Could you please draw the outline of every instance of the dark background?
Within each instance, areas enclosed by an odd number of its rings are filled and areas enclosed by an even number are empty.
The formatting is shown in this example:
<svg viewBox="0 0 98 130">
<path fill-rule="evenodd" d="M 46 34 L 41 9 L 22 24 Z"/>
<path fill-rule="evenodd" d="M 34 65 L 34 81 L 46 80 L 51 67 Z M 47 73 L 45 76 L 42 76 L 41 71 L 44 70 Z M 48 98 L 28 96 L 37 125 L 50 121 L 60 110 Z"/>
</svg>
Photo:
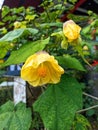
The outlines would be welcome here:
<svg viewBox="0 0 98 130">
<path fill-rule="evenodd" d="M 76 6 L 73 12 L 77 14 L 77 13 L 80 14 L 86 14 L 87 9 L 88 10 L 91 10 L 96 13 L 98 13 L 98 0 L 78 0 L 78 1 L 75 6 Z M 37 6 L 43 1 L 41 0 L 5 0 L 3 5 L 7 5 L 11 8 L 23 6 L 25 7 L 32 6 L 36 7 L 37 10 L 39 10 L 41 9 Z"/>
</svg>

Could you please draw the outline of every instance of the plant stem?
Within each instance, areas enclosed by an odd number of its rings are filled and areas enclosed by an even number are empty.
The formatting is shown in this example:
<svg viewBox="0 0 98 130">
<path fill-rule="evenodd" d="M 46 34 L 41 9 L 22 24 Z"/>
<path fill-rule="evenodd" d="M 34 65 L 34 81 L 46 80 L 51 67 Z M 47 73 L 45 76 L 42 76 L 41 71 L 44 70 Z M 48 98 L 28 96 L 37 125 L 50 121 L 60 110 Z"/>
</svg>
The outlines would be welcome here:
<svg viewBox="0 0 98 130">
<path fill-rule="evenodd" d="M 98 100 L 98 97 L 93 96 L 84 92 L 83 91 L 83 95 L 90 97 L 96 100 Z"/>
<path fill-rule="evenodd" d="M 77 113 L 79 113 L 87 111 L 98 107 L 98 105 L 93 105 L 95 106 L 92 106 L 88 108 L 87 108 L 77 111 Z"/>
<path fill-rule="evenodd" d="M 98 105 L 95 105 L 90 107 L 77 111 L 77 113 L 79 113 L 84 112 L 98 107 Z M 83 95 L 90 97 L 96 100 L 98 100 L 98 97 L 93 96 L 87 93 L 83 92 Z"/>
</svg>

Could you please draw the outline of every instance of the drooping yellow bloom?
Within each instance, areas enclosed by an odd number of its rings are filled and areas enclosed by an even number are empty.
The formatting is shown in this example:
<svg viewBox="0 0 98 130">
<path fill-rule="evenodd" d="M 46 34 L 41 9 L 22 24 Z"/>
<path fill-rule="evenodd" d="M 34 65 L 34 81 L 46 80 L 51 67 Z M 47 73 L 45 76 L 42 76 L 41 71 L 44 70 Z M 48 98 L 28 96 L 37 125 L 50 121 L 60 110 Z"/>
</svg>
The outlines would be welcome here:
<svg viewBox="0 0 98 130">
<path fill-rule="evenodd" d="M 27 59 L 21 70 L 21 77 L 25 80 L 29 82 L 32 86 L 37 87 L 35 86 L 39 86 L 49 83 L 53 83 L 55 84 L 59 82 L 60 80 L 61 74 L 65 73 L 64 72 L 64 69 L 60 66 L 58 64 L 57 60 L 54 59 L 54 56 L 50 56 L 48 53 L 41 51 L 43 52 L 39 52 L 32 55 Z"/>
<path fill-rule="evenodd" d="M 71 42 L 79 38 L 81 29 L 81 27 L 77 25 L 74 21 L 70 20 L 69 20 L 63 24 L 63 32 L 66 37 L 67 37 L 69 42 Z"/>
</svg>

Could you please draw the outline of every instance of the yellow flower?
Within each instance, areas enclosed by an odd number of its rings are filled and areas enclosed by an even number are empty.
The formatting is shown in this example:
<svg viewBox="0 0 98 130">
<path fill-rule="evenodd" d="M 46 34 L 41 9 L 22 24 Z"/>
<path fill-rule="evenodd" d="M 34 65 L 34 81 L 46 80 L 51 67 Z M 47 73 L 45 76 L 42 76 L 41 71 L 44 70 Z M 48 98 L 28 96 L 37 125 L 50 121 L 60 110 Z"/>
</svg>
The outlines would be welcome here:
<svg viewBox="0 0 98 130">
<path fill-rule="evenodd" d="M 81 27 L 77 25 L 74 21 L 70 20 L 69 20 L 63 24 L 63 32 L 66 37 L 67 37 L 69 42 L 71 42 L 79 38 L 81 29 Z"/>
<path fill-rule="evenodd" d="M 14 28 L 17 29 L 21 27 L 21 22 L 17 21 L 15 22 L 14 23 Z"/>
<path fill-rule="evenodd" d="M 39 86 L 49 83 L 53 83 L 55 84 L 59 82 L 60 80 L 61 74 L 65 73 L 64 72 L 64 69 L 58 65 L 57 59 L 56 61 L 54 58 L 54 56 L 50 56 L 48 53 L 41 51 L 43 52 L 39 52 L 32 55 L 27 59 L 21 70 L 21 77 L 25 80 L 29 82 L 32 86 L 37 87 L 35 86 Z"/>
</svg>

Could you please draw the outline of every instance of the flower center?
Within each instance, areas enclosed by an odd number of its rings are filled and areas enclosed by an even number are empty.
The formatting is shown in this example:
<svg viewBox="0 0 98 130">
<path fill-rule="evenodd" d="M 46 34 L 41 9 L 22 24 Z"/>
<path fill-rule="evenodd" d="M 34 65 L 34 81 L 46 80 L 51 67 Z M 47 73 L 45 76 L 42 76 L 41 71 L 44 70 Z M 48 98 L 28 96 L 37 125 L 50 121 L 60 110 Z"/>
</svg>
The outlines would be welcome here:
<svg viewBox="0 0 98 130">
<path fill-rule="evenodd" d="M 46 67 L 42 65 L 42 67 L 41 65 L 38 69 L 38 74 L 39 76 L 44 78 L 46 76 L 47 72 Z"/>
</svg>

